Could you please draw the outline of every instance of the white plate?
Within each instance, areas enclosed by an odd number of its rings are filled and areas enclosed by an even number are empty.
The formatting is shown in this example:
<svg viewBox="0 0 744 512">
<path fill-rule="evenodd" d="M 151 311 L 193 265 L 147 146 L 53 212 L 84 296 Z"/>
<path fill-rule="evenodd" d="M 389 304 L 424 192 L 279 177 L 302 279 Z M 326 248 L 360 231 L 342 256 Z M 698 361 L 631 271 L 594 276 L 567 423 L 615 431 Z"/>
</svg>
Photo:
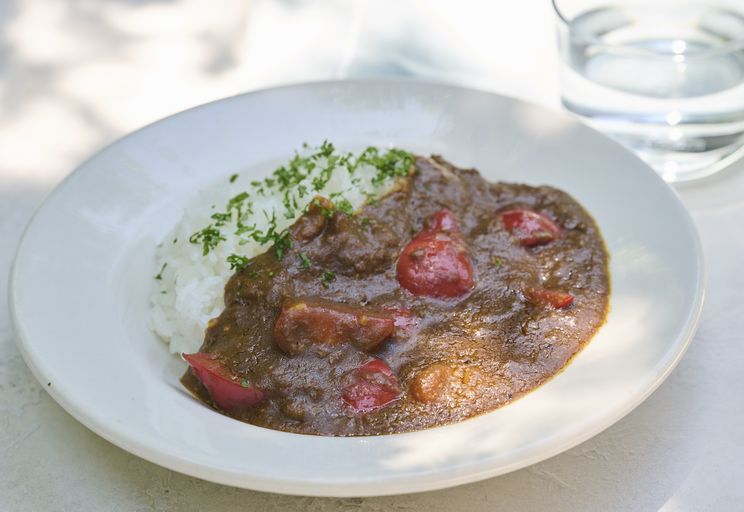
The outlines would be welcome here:
<svg viewBox="0 0 744 512">
<path fill-rule="evenodd" d="M 703 300 L 702 251 L 691 219 L 671 189 L 631 153 L 568 117 L 496 95 L 442 85 L 391 81 L 363 81 L 300 85 L 237 96 L 186 111 L 137 131 L 94 156 L 62 183 L 37 212 L 20 243 L 11 281 L 12 314 L 25 360 L 49 394 L 83 424 L 115 444 L 152 462 L 201 478 L 240 487 L 293 494 L 351 496 L 392 494 L 448 487 L 505 473 L 557 454 L 597 434 L 637 406 L 662 382 L 679 360 L 693 335 Z M 319 143 L 325 138 L 346 150 L 368 145 L 393 145 L 426 154 L 439 153 L 460 166 L 476 166 L 488 179 L 557 185 L 577 198 L 597 220 L 611 254 L 612 293 L 609 319 L 588 347 L 561 374 L 531 394 L 499 410 L 461 423 L 415 433 L 363 438 L 334 438 L 289 434 L 246 425 L 212 411 L 190 397 L 177 382 L 184 367 L 147 328 L 148 293 L 154 273 L 153 247 L 177 220 L 186 201 L 201 188 L 243 169 L 265 174 L 304 142 Z"/>
</svg>

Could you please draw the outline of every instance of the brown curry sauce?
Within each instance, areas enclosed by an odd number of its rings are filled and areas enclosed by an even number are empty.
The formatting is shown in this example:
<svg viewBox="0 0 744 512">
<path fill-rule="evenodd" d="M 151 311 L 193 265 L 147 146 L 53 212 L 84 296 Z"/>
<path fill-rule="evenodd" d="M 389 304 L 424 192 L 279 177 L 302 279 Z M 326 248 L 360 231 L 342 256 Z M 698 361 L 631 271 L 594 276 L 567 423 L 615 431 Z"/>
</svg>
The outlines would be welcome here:
<svg viewBox="0 0 744 512">
<path fill-rule="evenodd" d="M 416 157 L 413 171 L 396 191 L 350 215 L 334 210 L 327 200 L 318 201 L 291 227 L 292 245 L 280 261 L 271 249 L 232 277 L 225 288 L 225 311 L 210 323 L 200 353 L 213 369 L 189 368 L 181 381 L 199 399 L 234 418 L 259 426 L 291 432 L 343 436 L 407 432 L 455 422 L 499 407 L 535 388 L 560 371 L 591 338 L 605 319 L 609 292 L 608 257 L 596 223 L 571 196 L 554 188 L 486 182 L 475 169 L 459 169 L 439 157 Z M 428 249 L 451 253 L 445 264 L 453 279 L 446 283 Z M 237 400 L 217 395 L 225 387 L 237 389 Z M 426 276 L 400 267 L 418 264 Z"/>
</svg>

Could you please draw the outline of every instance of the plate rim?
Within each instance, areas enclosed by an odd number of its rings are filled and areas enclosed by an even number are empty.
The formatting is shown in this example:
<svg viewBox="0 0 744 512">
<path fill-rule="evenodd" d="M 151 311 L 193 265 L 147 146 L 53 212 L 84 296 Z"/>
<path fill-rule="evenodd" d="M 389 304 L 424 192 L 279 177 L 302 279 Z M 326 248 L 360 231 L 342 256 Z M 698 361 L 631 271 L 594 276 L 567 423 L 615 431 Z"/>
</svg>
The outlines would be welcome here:
<svg viewBox="0 0 744 512">
<path fill-rule="evenodd" d="M 530 457 L 525 457 L 509 465 L 489 469 L 487 462 L 479 462 L 466 471 L 459 468 L 446 476 L 440 474 L 434 479 L 427 478 L 427 474 L 437 474 L 437 469 L 417 472 L 410 478 L 406 489 L 392 488 L 388 491 L 379 487 L 386 480 L 356 479 L 353 492 L 342 483 L 326 484 L 314 481 L 299 482 L 292 478 L 263 478 L 257 475 L 206 467 L 179 455 L 158 450 L 128 437 L 124 428 L 116 430 L 97 419 L 60 391 L 57 386 L 45 384 L 52 379 L 41 358 L 33 351 L 18 311 L 17 296 L 20 261 L 30 228 L 34 225 L 41 211 L 47 207 L 52 197 L 68 186 L 75 176 L 91 162 L 117 145 L 154 125 L 194 110 L 206 108 L 213 104 L 289 89 L 341 86 L 350 83 L 364 84 L 375 83 L 410 85 L 456 90 L 499 97 L 521 105 L 527 105 L 554 116 L 559 116 L 606 139 L 611 139 L 564 112 L 559 112 L 516 98 L 480 89 L 445 82 L 406 78 L 375 78 L 367 79 L 311 81 L 264 88 L 218 99 L 177 112 L 147 124 L 113 141 L 86 158 L 49 191 L 28 221 L 19 239 L 9 272 L 8 299 L 12 331 L 15 335 L 16 344 L 26 364 L 42 387 L 64 410 L 89 429 L 116 446 L 150 462 L 178 472 L 216 483 L 249 489 L 293 495 L 346 497 L 394 495 L 442 489 L 497 476 L 523 468 L 559 454 L 584 442 L 608 428 L 639 406 L 662 384 L 684 356 L 695 334 L 702 312 L 705 296 L 706 271 L 701 240 L 695 223 L 674 189 L 666 184 L 653 170 L 643 164 L 667 189 L 674 201 L 693 243 L 696 263 L 694 301 L 677 336 L 670 345 L 679 347 L 657 372 L 651 385 L 616 410 L 593 422 L 591 427 Z M 633 153 L 613 141 L 616 147 L 632 155 L 642 163 Z M 416 435 L 414 433 L 392 434 L 399 436 Z"/>
</svg>

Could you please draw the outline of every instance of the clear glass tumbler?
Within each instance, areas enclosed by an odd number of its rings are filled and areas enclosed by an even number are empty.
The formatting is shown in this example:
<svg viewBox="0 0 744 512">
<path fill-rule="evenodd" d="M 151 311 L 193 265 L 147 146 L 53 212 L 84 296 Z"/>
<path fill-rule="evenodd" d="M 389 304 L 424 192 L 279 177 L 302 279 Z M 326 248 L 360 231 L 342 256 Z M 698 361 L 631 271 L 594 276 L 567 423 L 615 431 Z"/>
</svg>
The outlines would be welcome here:
<svg viewBox="0 0 744 512">
<path fill-rule="evenodd" d="M 557 15 L 561 68 L 562 102 L 565 108 L 585 118 L 589 123 L 632 149 L 669 182 L 689 181 L 713 174 L 744 153 L 744 5 L 744 1 L 706 0 L 695 1 L 679 0 L 552 0 Z"/>
</svg>

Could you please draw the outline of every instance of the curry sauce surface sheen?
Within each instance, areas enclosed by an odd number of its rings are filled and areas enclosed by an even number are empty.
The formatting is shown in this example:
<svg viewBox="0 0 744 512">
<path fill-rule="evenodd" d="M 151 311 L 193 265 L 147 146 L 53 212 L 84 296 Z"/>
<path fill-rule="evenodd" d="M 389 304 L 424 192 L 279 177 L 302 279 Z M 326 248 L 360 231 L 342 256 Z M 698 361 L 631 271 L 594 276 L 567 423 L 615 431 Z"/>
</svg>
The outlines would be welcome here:
<svg viewBox="0 0 744 512">
<path fill-rule="evenodd" d="M 401 188 L 351 216 L 340 212 L 310 210 L 292 227 L 293 246 L 280 261 L 272 249 L 254 259 L 249 266 L 231 278 L 225 289 L 225 311 L 208 326 L 201 352 L 212 354 L 238 378 L 247 380 L 266 394 L 259 404 L 226 414 L 258 426 L 299 433 L 346 436 L 406 432 L 455 422 L 499 407 L 540 385 L 560 370 L 586 344 L 606 318 L 609 291 L 608 258 L 599 230 L 590 216 L 567 194 L 554 188 L 486 182 L 475 169 L 458 169 L 439 157 L 417 157 L 412 175 L 401 180 Z M 397 330 L 374 351 L 365 351 L 351 343 L 320 344 L 290 356 L 278 349 L 273 330 L 284 302 L 301 298 L 368 307 L 374 312 L 402 308 L 412 313 L 412 324 Z M 458 219 L 463 240 L 470 250 L 475 285 L 470 292 L 458 298 L 440 299 L 414 295 L 400 285 L 396 275 L 396 262 L 403 248 L 425 228 L 426 220 L 445 207 Z M 402 392 L 399 399 L 365 414 L 353 411 L 341 398 L 349 374 L 375 357 L 384 360 L 396 376 Z M 527 247 L 519 245 L 500 219 L 499 213 L 512 208 L 526 208 L 543 213 L 560 225 L 560 236 L 549 243 Z M 528 289 L 559 290 L 573 295 L 573 302 L 566 308 L 555 308 L 530 300 Z M 181 382 L 203 401 L 215 407 L 209 394 L 190 369 Z"/>
</svg>

